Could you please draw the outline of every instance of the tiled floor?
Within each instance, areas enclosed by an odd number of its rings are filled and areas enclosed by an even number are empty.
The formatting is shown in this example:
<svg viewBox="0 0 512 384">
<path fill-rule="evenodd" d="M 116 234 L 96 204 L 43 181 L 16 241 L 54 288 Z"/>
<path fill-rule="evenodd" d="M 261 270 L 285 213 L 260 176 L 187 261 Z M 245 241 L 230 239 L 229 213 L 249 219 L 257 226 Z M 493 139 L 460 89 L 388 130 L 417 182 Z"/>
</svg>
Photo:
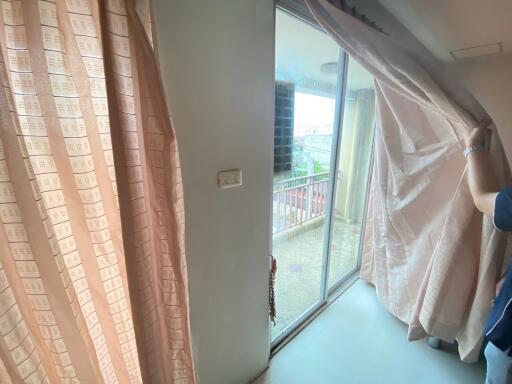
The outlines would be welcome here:
<svg viewBox="0 0 512 384">
<path fill-rule="evenodd" d="M 468 364 L 462 363 L 453 348 L 438 350 L 431 349 L 425 341 L 408 342 L 406 338 L 406 327 L 387 312 L 377 300 L 373 287 L 359 280 L 333 303 L 298 335 L 273 357 L 270 368 L 253 384 L 455 384 L 484 384 L 484 363 Z"/>
<path fill-rule="evenodd" d="M 277 317 L 276 324 L 272 329 L 273 339 L 277 336 L 320 298 L 320 292 L 325 233 L 324 219 L 320 218 L 304 225 L 281 233 L 274 237 L 273 246 L 273 254 L 277 261 L 276 292 Z M 334 283 L 356 268 L 358 251 L 360 226 L 336 220 L 333 227 L 334 232 L 331 256 L 330 283 Z"/>
</svg>

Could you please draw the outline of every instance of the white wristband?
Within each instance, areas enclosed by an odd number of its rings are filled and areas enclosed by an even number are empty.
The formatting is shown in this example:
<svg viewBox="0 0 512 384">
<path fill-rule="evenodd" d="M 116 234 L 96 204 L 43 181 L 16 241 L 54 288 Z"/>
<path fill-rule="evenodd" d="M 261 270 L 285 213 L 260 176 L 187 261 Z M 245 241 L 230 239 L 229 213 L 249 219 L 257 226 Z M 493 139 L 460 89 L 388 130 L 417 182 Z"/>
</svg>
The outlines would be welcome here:
<svg viewBox="0 0 512 384">
<path fill-rule="evenodd" d="M 486 149 L 485 145 L 481 145 L 466 147 L 464 150 L 464 155 L 466 158 L 468 157 L 470 153 L 475 152 L 483 151 Z"/>
</svg>

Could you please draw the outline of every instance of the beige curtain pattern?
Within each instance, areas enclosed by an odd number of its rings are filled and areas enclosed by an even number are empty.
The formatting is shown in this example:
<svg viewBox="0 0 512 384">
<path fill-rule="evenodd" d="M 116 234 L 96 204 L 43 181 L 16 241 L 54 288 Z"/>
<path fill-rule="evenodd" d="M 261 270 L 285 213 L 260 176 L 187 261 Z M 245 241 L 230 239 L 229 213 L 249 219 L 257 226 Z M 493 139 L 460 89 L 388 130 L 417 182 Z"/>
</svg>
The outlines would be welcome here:
<svg viewBox="0 0 512 384">
<path fill-rule="evenodd" d="M 504 261 L 506 236 L 493 227 L 492 220 L 476 211 L 469 190 L 466 174 L 466 163 L 462 153 L 464 133 L 477 121 L 487 116 L 480 104 L 429 53 L 416 47 L 407 47 L 335 7 L 325 0 L 305 0 L 313 14 L 330 35 L 354 58 L 375 77 L 377 113 L 374 166 L 371 188 L 361 271 L 361 276 L 375 285 L 379 298 L 390 312 L 409 325 L 410 340 L 432 335 L 448 341 L 458 340 L 461 359 L 468 361 L 477 360 L 483 336 L 483 326 L 491 305 L 495 285 Z M 494 133 L 491 148 L 495 171 L 502 184 L 511 178 L 499 137 Z"/>
<path fill-rule="evenodd" d="M 151 42 L 145 31 L 151 31 L 148 3 L 118 0 L 3 1 L 0 6 L 0 220 L 0 383 L 195 383 L 190 341 L 186 272 L 183 242 L 184 220 L 179 163 L 175 137 L 168 113 Z"/>
</svg>

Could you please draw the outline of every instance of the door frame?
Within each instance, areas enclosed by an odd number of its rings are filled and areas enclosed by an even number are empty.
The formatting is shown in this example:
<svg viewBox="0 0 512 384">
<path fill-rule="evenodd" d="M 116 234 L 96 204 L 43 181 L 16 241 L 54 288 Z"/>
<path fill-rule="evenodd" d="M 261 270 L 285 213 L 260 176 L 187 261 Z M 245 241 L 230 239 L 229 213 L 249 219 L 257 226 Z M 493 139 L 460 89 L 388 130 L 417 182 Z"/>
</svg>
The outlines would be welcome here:
<svg viewBox="0 0 512 384">
<path fill-rule="evenodd" d="M 326 218 L 324 225 L 325 236 L 323 247 L 321 284 L 320 289 L 320 298 L 284 330 L 275 340 L 271 340 L 271 355 L 276 353 L 334 300 L 358 279 L 357 273 L 360 269 L 362 248 L 363 243 L 369 192 L 369 185 L 371 177 L 373 162 L 373 139 L 369 174 L 365 200 L 365 205 L 362 223 L 362 227 L 358 249 L 357 263 L 354 269 L 330 288 L 328 287 L 329 269 L 331 254 L 333 230 L 334 222 L 333 218 L 335 206 L 337 178 L 339 162 L 339 150 L 341 145 L 347 83 L 349 55 L 339 46 L 339 56 L 338 77 L 336 91 L 336 102 L 331 151 L 331 165 L 329 170 Z M 282 11 L 319 30 L 326 33 L 311 15 L 303 1 L 299 0 L 277 0 L 273 12 Z M 272 255 L 272 234 L 270 248 Z"/>
</svg>

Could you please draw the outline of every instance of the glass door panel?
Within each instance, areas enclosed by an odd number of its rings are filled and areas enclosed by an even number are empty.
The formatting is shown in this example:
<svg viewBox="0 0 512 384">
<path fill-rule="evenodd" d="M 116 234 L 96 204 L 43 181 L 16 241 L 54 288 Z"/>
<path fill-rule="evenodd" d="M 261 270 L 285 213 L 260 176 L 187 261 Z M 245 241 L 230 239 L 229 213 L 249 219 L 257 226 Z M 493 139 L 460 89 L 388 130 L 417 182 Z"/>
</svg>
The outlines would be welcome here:
<svg viewBox="0 0 512 384">
<path fill-rule="evenodd" d="M 273 341 L 288 330 L 311 308 L 324 300 L 322 282 L 325 275 L 324 246 L 327 239 L 326 217 L 329 205 L 329 177 L 331 173 L 331 149 L 335 141 L 339 118 L 339 95 L 340 83 L 338 62 L 340 55 L 339 47 L 330 37 L 313 26 L 278 9 L 276 13 L 275 118 L 273 202 L 273 237 L 272 252 L 277 261 L 276 292 L 277 321 L 271 332 Z"/>
<path fill-rule="evenodd" d="M 344 112 L 338 156 L 332 216 L 332 225 L 328 287 L 332 288 L 357 269 L 359 265 L 360 244 L 366 204 L 366 199 L 373 144 L 375 112 L 375 91 L 372 76 L 354 60 L 349 60 L 344 101 Z"/>
</svg>

